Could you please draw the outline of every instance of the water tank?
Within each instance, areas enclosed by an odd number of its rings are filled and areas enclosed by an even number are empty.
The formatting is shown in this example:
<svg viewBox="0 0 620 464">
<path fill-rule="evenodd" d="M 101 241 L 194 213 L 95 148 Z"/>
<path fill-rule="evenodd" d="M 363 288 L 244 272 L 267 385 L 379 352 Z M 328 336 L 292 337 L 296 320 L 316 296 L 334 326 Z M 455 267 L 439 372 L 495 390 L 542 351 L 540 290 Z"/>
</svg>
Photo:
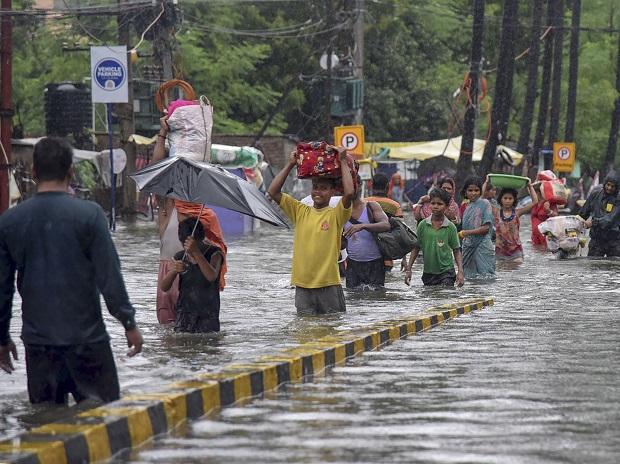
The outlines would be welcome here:
<svg viewBox="0 0 620 464">
<path fill-rule="evenodd" d="M 48 84 L 44 90 L 45 111 L 46 131 L 47 135 L 61 136 L 65 136 L 72 133 L 80 133 L 86 127 L 91 127 L 92 104 L 91 99 L 90 88 L 81 83 L 64 82 L 59 84 Z"/>
</svg>

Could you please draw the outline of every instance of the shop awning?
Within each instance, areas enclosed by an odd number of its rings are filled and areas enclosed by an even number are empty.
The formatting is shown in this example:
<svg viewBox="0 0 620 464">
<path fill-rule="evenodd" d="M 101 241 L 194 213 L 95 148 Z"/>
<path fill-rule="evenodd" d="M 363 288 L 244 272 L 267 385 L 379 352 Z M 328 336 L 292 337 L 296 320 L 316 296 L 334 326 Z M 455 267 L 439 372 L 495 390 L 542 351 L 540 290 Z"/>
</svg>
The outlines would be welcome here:
<svg viewBox="0 0 620 464">
<path fill-rule="evenodd" d="M 367 146 L 372 147 L 375 153 L 379 152 L 382 148 L 389 148 L 389 158 L 393 160 L 407 161 L 408 160 L 424 160 L 440 156 L 444 156 L 457 161 L 459 157 L 462 137 L 457 137 L 453 138 L 424 142 L 414 142 L 410 143 L 404 142 L 382 144 L 378 142 L 367 144 Z M 485 146 L 485 141 L 481 139 L 475 139 L 473 151 L 473 161 L 477 162 L 481 161 Z M 498 149 L 508 154 L 512 159 L 514 164 L 517 165 L 521 163 L 523 155 L 501 144 Z"/>
</svg>

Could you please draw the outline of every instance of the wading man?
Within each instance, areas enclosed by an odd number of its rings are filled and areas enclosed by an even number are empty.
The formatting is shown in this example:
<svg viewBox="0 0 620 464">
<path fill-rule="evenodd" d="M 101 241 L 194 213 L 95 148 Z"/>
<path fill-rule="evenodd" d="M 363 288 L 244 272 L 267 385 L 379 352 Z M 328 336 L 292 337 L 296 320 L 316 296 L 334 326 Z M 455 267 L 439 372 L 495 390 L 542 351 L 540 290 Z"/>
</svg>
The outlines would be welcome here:
<svg viewBox="0 0 620 464">
<path fill-rule="evenodd" d="M 14 370 L 11 356 L 17 360 L 17 351 L 9 332 L 15 277 L 17 272 L 17 287 L 22 299 L 22 338 L 25 348 L 29 398 L 32 403 L 66 403 L 70 392 L 77 402 L 88 399 L 106 402 L 119 399 L 119 384 L 115 365 L 100 306 L 100 292 L 104 298 L 109 311 L 124 326 L 131 357 L 141 351 L 143 339 L 134 319 L 135 311 L 129 301 L 121 273 L 119 259 L 108 229 L 105 214 L 97 204 L 74 198 L 66 193 L 72 174 L 72 148 L 60 139 L 44 138 L 35 145 L 33 156 L 33 175 L 37 183 L 37 195 L 2 214 L 0 218 L 0 368 L 9 373 Z"/>
</svg>

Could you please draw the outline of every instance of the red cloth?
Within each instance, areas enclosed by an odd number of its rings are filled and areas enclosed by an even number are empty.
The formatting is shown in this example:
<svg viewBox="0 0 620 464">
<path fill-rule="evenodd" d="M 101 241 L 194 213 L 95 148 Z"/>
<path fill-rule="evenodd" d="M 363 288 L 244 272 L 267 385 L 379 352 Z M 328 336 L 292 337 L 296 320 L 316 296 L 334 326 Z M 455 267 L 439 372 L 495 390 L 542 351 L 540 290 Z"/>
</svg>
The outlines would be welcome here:
<svg viewBox="0 0 620 464">
<path fill-rule="evenodd" d="M 221 266 L 220 279 L 220 290 L 223 290 L 225 286 L 225 274 L 227 270 L 226 261 L 227 248 L 224 239 L 224 235 L 217 216 L 214 211 L 209 208 L 205 207 L 200 216 L 200 220 L 205 230 L 205 235 L 208 240 L 218 246 L 222 251 L 224 255 L 224 260 Z M 175 200 L 175 207 L 178 213 L 193 217 L 198 217 L 201 211 L 202 205 L 178 200 Z"/>
<path fill-rule="evenodd" d="M 531 232 L 532 243 L 536 245 L 546 245 L 546 240 L 543 234 L 539 232 L 538 225 L 547 220 L 551 216 L 546 213 L 544 206 L 545 200 L 539 202 L 532 207 L 531 214 L 531 218 L 532 234 Z M 557 214 L 558 208 L 554 203 L 550 205 L 551 210 Z"/>
</svg>

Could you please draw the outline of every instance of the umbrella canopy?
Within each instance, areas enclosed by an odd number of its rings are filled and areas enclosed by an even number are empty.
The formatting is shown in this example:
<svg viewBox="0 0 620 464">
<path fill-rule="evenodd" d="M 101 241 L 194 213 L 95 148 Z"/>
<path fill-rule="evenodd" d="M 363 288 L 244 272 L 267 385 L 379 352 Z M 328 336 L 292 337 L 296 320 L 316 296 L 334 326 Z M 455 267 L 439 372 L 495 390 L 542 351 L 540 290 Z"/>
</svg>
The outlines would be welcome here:
<svg viewBox="0 0 620 464">
<path fill-rule="evenodd" d="M 284 218 L 272 205 L 258 189 L 254 184 L 232 174 L 220 167 L 179 157 L 170 157 L 149 166 L 131 175 L 140 190 L 175 199 L 221 207 L 251 216 L 277 226 L 289 227 Z"/>
</svg>

